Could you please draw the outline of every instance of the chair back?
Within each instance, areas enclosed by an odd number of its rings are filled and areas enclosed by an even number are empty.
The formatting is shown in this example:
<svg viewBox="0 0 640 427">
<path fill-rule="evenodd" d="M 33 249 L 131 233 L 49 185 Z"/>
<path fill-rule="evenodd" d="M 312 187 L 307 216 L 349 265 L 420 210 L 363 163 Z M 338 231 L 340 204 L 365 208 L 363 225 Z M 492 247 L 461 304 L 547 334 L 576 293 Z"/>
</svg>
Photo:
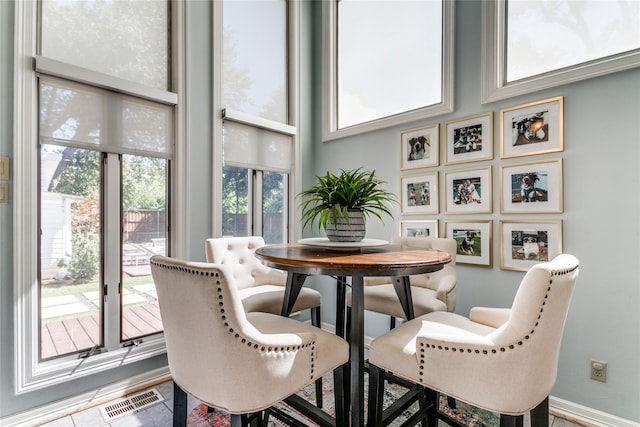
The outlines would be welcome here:
<svg viewBox="0 0 640 427">
<path fill-rule="evenodd" d="M 453 332 L 451 336 L 440 334 L 437 341 L 426 337 L 418 337 L 416 343 L 419 348 L 445 348 L 443 352 L 432 350 L 419 355 L 419 365 L 427 367 L 422 378 L 425 385 L 485 409 L 505 414 L 522 414 L 532 409 L 548 396 L 556 380 L 560 345 L 572 293 L 578 274 L 578 261 L 573 255 L 561 254 L 551 261 L 534 265 L 525 275 L 518 289 L 507 321 L 496 329 L 489 330 L 486 336 L 467 340 Z M 446 348 L 442 340 L 449 344 Z"/>
<path fill-rule="evenodd" d="M 518 358 L 516 372 L 528 371 L 536 373 L 531 379 L 538 390 L 538 395 L 543 397 L 549 394 L 556 380 L 561 341 L 573 291 L 579 272 L 579 262 L 575 256 L 568 254 L 561 254 L 549 262 L 537 264 L 530 268 L 522 280 L 512 304 L 509 321 L 488 336 L 497 346 L 508 348 L 516 346 L 530 349 Z"/>
<path fill-rule="evenodd" d="M 232 267 L 226 265 L 189 262 L 162 256 L 153 256 L 151 260 L 151 270 L 156 287 L 166 342 L 169 367 L 174 381 L 187 393 L 210 406 L 236 413 L 252 412 L 263 409 L 291 394 L 292 389 L 301 388 L 308 382 L 312 371 L 313 346 L 309 344 L 314 338 L 313 334 L 278 334 L 274 337 L 260 332 L 248 319 L 234 283 Z M 300 378 L 293 378 L 290 373 L 300 369 Z"/>
<path fill-rule="evenodd" d="M 260 247 L 265 246 L 265 242 L 262 236 L 248 236 L 246 237 L 234 237 L 212 238 L 206 239 L 205 244 L 207 262 L 225 265 L 231 267 L 234 280 L 238 289 L 244 289 L 263 284 L 278 285 L 286 285 L 286 273 L 266 266 L 255 256 L 255 250 Z"/>
<path fill-rule="evenodd" d="M 447 252 L 451 257 L 452 261 L 444 266 L 441 270 L 431 273 L 416 275 L 412 275 L 410 279 L 412 286 L 419 286 L 424 288 L 428 288 L 437 292 L 441 288 L 439 282 L 444 279 L 456 281 L 456 241 L 451 238 L 417 237 L 412 237 L 394 236 L 391 240 L 391 244 L 401 246 L 407 248 L 415 248 L 429 250 L 437 250 Z M 447 311 L 453 312 L 455 308 L 455 295 L 437 295 L 438 298 L 447 304 Z"/>
</svg>

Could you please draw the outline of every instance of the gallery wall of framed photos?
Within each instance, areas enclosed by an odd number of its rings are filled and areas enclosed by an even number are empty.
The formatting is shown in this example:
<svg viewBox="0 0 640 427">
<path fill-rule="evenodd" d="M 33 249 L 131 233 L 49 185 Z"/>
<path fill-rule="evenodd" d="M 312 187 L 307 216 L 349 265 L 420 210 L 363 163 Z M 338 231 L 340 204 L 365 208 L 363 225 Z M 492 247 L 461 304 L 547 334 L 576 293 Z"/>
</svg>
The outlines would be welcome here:
<svg viewBox="0 0 640 427">
<path fill-rule="evenodd" d="M 457 263 L 492 268 L 494 253 L 498 252 L 500 269 L 526 271 L 534 264 L 551 260 L 562 251 L 563 178 L 563 96 L 559 96 L 501 109 L 496 115 L 491 111 L 440 123 L 432 123 L 400 132 L 401 158 L 400 194 L 401 206 L 400 234 L 406 236 L 455 238 L 457 245 Z M 494 138 L 494 120 L 499 122 L 498 137 Z M 499 157 L 494 155 L 494 143 L 499 147 Z M 498 241 L 493 240 L 494 228 L 498 233 Z"/>
</svg>

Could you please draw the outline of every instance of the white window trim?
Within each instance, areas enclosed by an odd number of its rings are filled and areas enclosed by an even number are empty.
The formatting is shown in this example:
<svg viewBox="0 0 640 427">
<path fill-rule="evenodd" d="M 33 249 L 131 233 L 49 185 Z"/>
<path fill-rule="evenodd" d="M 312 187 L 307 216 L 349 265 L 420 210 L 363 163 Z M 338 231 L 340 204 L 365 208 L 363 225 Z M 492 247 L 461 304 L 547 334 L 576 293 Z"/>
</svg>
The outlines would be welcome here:
<svg viewBox="0 0 640 427">
<path fill-rule="evenodd" d="M 327 141 L 359 134 L 440 115 L 454 111 L 454 100 L 453 96 L 454 84 L 454 0 L 443 0 L 442 41 L 442 102 L 440 103 L 355 125 L 341 129 L 337 128 L 337 5 L 337 0 L 323 1 L 322 17 L 323 39 L 323 65 L 322 76 L 323 98 L 322 137 L 323 141 Z"/>
<path fill-rule="evenodd" d="M 228 108 L 223 105 L 222 98 L 222 55 L 213 55 L 212 99 L 213 103 L 214 117 L 212 121 L 213 146 L 212 155 L 212 206 L 211 213 L 214 236 L 220 237 L 222 233 L 222 194 L 220 189 L 223 179 L 222 175 L 223 143 L 222 139 L 223 121 L 227 119 L 292 136 L 293 143 L 292 154 L 293 164 L 288 178 L 289 190 L 288 208 L 287 212 L 289 241 L 296 241 L 302 235 L 301 223 L 297 219 L 300 214 L 296 206 L 296 196 L 302 189 L 301 166 L 301 152 L 298 126 L 300 114 L 300 67 L 301 7 L 300 0 L 287 0 L 288 49 L 287 53 L 288 61 L 288 83 L 289 93 L 288 124 L 280 123 Z M 213 52 L 222 52 L 222 32 L 223 24 L 222 11 L 223 1 L 215 1 L 213 5 L 213 16 L 212 20 L 213 36 Z"/>
<path fill-rule="evenodd" d="M 523 79 L 507 84 L 506 77 L 506 4 L 505 0 L 500 1 L 486 1 L 482 3 L 482 59 L 481 70 L 482 74 L 481 101 L 484 104 L 540 90 L 567 84 L 590 78 L 626 70 L 640 66 L 640 49 L 579 64 Z"/>
<path fill-rule="evenodd" d="M 139 345 L 96 354 L 81 360 L 76 354 L 43 362 L 39 361 L 37 268 L 38 250 L 37 242 L 38 216 L 37 107 L 37 80 L 34 65 L 36 46 L 37 2 L 15 2 L 14 120 L 14 160 L 17 166 L 14 184 L 14 230 L 13 235 L 14 257 L 14 332 L 15 394 L 22 394 L 146 359 L 166 353 L 166 347 L 163 335 L 147 338 Z M 178 256 L 188 255 L 184 249 L 188 246 L 185 221 L 187 208 L 186 191 L 175 191 L 185 189 L 186 181 L 184 172 L 187 168 L 184 152 L 184 108 L 177 108 L 175 132 L 176 147 L 173 164 L 173 222 L 176 226 L 172 233 L 173 252 Z M 177 35 L 173 42 L 174 62 L 173 77 L 183 80 L 185 59 L 183 55 L 185 39 L 182 35 L 186 12 L 183 2 L 172 2 L 173 33 Z M 167 103 L 174 99 L 173 95 L 166 95 L 155 101 Z M 184 86 L 178 86 L 178 93 L 183 93 Z M 55 66 L 54 62 L 47 62 L 48 66 Z M 181 48 L 176 49 L 178 43 L 182 43 Z"/>
</svg>

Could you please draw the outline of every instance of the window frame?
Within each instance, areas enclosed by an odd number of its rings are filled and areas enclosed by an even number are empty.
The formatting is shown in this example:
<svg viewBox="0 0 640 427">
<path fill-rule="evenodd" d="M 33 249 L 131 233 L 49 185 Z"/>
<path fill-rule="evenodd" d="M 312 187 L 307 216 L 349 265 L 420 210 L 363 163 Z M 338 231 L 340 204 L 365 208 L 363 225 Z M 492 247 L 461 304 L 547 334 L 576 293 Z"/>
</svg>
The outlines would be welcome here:
<svg viewBox="0 0 640 427">
<path fill-rule="evenodd" d="M 292 138 L 292 166 L 288 177 L 287 222 L 287 236 L 289 241 L 294 241 L 302 232 L 301 226 L 296 219 L 297 213 L 295 196 L 302 189 L 300 140 L 298 125 L 300 114 L 300 37 L 301 7 L 300 0 L 286 0 L 287 8 L 287 55 L 288 123 L 283 123 L 225 107 L 222 98 L 222 55 L 215 55 L 213 60 L 212 95 L 214 116 L 212 126 L 213 141 L 212 160 L 213 169 L 212 178 L 212 229 L 217 237 L 222 235 L 222 191 L 220 191 L 223 181 L 223 121 L 230 121 L 278 133 Z M 214 52 L 222 52 L 223 1 L 215 1 L 213 5 L 213 44 L 212 48 Z M 259 216 L 253 209 L 252 216 Z"/>
<path fill-rule="evenodd" d="M 455 2 L 451 0 L 442 0 L 442 60 L 441 64 L 442 82 L 442 101 L 439 103 L 408 111 L 340 129 L 337 127 L 338 101 L 337 60 L 337 0 L 322 2 L 322 26 L 323 30 L 322 45 L 323 56 L 322 75 L 323 98 L 322 103 L 322 140 L 327 141 L 368 132 L 427 118 L 454 112 L 454 51 L 455 41 L 454 22 Z"/>
<path fill-rule="evenodd" d="M 37 58 L 37 36 L 38 11 L 36 2 L 15 2 L 14 101 L 14 160 L 17 165 L 14 184 L 14 226 L 13 239 L 14 261 L 14 362 L 15 368 L 14 391 L 18 395 L 94 374 L 167 353 L 163 334 L 148 338 L 140 345 L 133 347 L 121 347 L 115 350 L 98 353 L 84 359 L 75 354 L 45 361 L 39 361 L 39 322 L 38 261 L 39 257 L 38 236 L 39 189 L 38 140 L 38 99 L 37 66 L 41 72 L 83 82 L 90 81 L 97 86 L 175 106 L 174 143 L 174 160 L 170 162 L 172 181 L 170 190 L 171 200 L 171 213 L 175 226 L 171 229 L 172 252 L 178 256 L 184 256 L 187 245 L 186 236 L 186 191 L 179 191 L 187 186 L 184 173 L 187 169 L 184 142 L 185 111 L 177 102 L 184 90 L 184 49 L 185 7 L 182 2 L 171 2 L 171 44 L 172 58 L 171 73 L 174 93 L 166 92 L 159 96 L 157 89 L 137 88 L 130 82 L 42 58 Z"/>
<path fill-rule="evenodd" d="M 638 67 L 640 66 L 640 49 L 609 56 L 563 68 L 515 81 L 510 83 L 506 81 L 506 57 L 507 27 L 506 16 L 507 0 L 482 2 L 481 91 L 481 103 L 484 104 L 570 83 Z"/>
</svg>

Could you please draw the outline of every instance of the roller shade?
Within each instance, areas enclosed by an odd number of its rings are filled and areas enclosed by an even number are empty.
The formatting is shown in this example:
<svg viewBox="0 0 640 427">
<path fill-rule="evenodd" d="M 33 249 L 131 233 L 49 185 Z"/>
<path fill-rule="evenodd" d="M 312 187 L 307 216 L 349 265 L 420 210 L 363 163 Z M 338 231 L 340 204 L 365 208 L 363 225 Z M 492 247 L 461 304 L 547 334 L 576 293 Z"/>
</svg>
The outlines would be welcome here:
<svg viewBox="0 0 640 427">
<path fill-rule="evenodd" d="M 173 107 L 62 79 L 41 75 L 39 79 L 40 101 L 39 126 L 41 143 L 51 143 L 117 153 L 126 153 L 171 158 L 173 151 Z"/>
<path fill-rule="evenodd" d="M 226 120 L 223 125 L 223 153 L 225 165 L 247 168 L 269 170 L 290 173 L 292 168 L 292 147 L 293 141 L 291 136 Z"/>
</svg>

